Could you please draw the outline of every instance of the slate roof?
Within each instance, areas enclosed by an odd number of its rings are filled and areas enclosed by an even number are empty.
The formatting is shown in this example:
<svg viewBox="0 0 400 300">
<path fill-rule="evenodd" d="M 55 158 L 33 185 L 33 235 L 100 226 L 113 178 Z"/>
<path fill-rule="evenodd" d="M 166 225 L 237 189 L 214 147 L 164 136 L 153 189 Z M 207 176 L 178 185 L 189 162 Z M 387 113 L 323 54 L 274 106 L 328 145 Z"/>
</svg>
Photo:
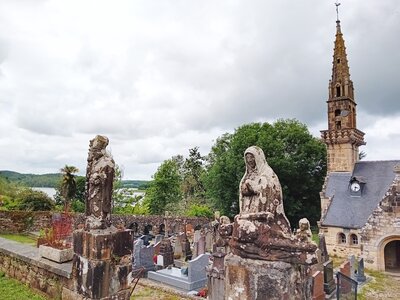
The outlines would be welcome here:
<svg viewBox="0 0 400 300">
<path fill-rule="evenodd" d="M 354 167 L 353 173 L 347 172 L 331 172 L 329 175 L 325 193 L 326 196 L 333 197 L 331 204 L 322 223 L 323 226 L 331 226 L 349 228 L 360 228 L 364 226 L 368 218 L 387 192 L 395 177 L 393 169 L 396 165 L 400 165 L 400 160 L 392 160 L 390 161 L 361 161 L 356 163 Z M 351 194 L 349 186 L 350 179 L 354 177 L 361 178 L 366 182 L 362 189 L 361 196 L 355 196 Z"/>
</svg>

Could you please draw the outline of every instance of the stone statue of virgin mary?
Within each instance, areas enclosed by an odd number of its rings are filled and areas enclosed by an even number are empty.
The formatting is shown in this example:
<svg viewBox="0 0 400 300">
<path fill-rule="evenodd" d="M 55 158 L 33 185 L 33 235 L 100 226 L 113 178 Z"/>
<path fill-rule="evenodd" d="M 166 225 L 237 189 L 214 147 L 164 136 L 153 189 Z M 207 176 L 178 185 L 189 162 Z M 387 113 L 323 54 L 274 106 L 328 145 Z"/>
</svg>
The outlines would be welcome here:
<svg viewBox="0 0 400 300">
<path fill-rule="evenodd" d="M 282 221 L 288 222 L 284 213 L 282 195 L 282 189 L 278 177 L 268 164 L 262 149 L 256 146 L 251 146 L 245 150 L 244 157 L 246 165 L 246 170 L 239 187 L 240 193 L 239 197 L 240 213 L 242 215 L 257 213 L 267 213 L 268 219 L 274 219 L 277 215 L 281 216 Z"/>
</svg>

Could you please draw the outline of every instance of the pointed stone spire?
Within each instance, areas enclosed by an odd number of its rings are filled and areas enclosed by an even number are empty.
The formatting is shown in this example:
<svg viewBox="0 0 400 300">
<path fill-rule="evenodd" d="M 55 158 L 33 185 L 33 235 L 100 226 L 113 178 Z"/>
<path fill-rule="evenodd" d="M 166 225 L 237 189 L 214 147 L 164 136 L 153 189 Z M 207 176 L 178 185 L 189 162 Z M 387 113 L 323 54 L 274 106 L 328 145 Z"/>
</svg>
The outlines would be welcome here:
<svg viewBox="0 0 400 300">
<path fill-rule="evenodd" d="M 354 99 L 354 91 L 353 82 L 351 81 L 345 43 L 342 32 L 339 18 L 337 16 L 336 25 L 336 35 L 334 45 L 332 76 L 329 82 L 328 115 L 328 130 L 321 131 L 323 140 L 327 144 L 328 160 L 328 172 L 335 171 L 340 171 L 351 172 L 353 168 L 354 163 L 358 161 L 359 146 L 365 145 L 363 132 L 357 129 L 356 124 L 356 103 Z M 337 15 L 338 9 L 339 3 L 336 3 Z"/>
<path fill-rule="evenodd" d="M 336 38 L 334 44 L 333 66 L 332 69 L 332 77 L 329 84 L 329 97 L 330 99 L 338 97 L 350 97 L 354 102 L 354 92 L 353 83 L 350 79 L 350 75 L 347 57 L 345 43 L 341 29 L 340 22 L 338 19 L 336 22 Z"/>
</svg>

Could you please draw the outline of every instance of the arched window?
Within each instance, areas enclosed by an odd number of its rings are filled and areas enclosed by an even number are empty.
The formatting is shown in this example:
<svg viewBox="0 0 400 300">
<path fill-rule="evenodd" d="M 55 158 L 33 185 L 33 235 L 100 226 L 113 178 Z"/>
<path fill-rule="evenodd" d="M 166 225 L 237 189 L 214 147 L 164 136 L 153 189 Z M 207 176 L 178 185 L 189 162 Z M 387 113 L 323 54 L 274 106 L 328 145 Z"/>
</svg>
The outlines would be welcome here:
<svg viewBox="0 0 400 300">
<path fill-rule="evenodd" d="M 341 95 L 341 90 L 340 86 L 336 86 L 336 97 L 340 97 Z"/>
<path fill-rule="evenodd" d="M 338 243 L 341 244 L 346 244 L 347 240 L 346 242 L 346 235 L 343 233 L 339 233 L 338 236 Z"/>
<path fill-rule="evenodd" d="M 335 111 L 335 115 L 336 117 L 341 115 L 341 110 L 340 109 L 336 109 Z"/>
<path fill-rule="evenodd" d="M 352 234 L 350 237 L 350 241 L 351 245 L 358 245 L 358 236 L 356 234 Z"/>
</svg>

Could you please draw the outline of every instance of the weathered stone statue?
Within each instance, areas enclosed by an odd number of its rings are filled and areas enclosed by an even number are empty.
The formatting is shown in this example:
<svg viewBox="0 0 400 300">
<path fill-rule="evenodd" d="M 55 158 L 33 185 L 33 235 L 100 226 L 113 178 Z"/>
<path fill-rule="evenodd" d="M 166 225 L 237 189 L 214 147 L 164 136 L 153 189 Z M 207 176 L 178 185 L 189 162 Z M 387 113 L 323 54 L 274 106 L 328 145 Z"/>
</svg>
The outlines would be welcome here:
<svg viewBox="0 0 400 300">
<path fill-rule="evenodd" d="M 239 206 L 240 204 L 240 215 L 244 216 L 248 216 L 252 214 L 263 214 L 269 220 L 278 222 L 282 230 L 287 234 L 290 230 L 290 225 L 284 213 L 282 197 L 282 189 L 278 177 L 267 163 L 262 149 L 256 146 L 252 146 L 247 148 L 244 155 L 246 166 L 246 171 L 240 183 Z"/>
<path fill-rule="evenodd" d="M 241 300 L 264 299 L 312 299 L 312 270 L 317 261 L 317 246 L 309 241 L 309 223 L 303 225 L 297 235 L 292 235 L 289 222 L 284 213 L 282 190 L 278 177 L 267 163 L 262 149 L 256 146 L 247 148 L 244 154 L 246 170 L 239 187 L 239 198 L 240 212 L 234 219 L 232 235 L 229 242 L 231 252 L 225 256 L 224 279 L 225 284 L 224 299 Z M 220 228 L 224 227 L 221 223 Z"/>
<path fill-rule="evenodd" d="M 233 253 L 242 257 L 266 260 L 275 260 L 282 259 L 288 262 L 302 263 L 307 264 L 316 261 L 315 256 L 308 256 L 306 260 L 305 252 L 314 252 L 317 246 L 305 240 L 299 241 L 296 237 L 292 236 L 289 222 L 284 212 L 282 190 L 278 177 L 266 161 L 264 154 L 261 148 L 255 146 L 251 146 L 245 150 L 244 157 L 246 165 L 246 170 L 239 187 L 239 196 L 240 214 L 236 216 L 234 221 L 232 238 L 230 244 Z"/>
<path fill-rule="evenodd" d="M 74 256 L 72 270 L 72 276 L 73 286 L 63 289 L 63 299 L 98 299 L 109 300 L 113 299 L 126 300 L 130 299 L 130 273 L 132 269 L 131 261 L 133 238 L 133 232 L 119 227 L 111 226 L 112 192 L 115 164 L 111 156 L 106 150 L 109 141 L 107 137 L 98 135 L 90 141 L 86 179 L 86 195 L 85 226 L 74 231 L 73 238 Z"/>
<path fill-rule="evenodd" d="M 106 150 L 109 141 L 107 137 L 98 135 L 90 141 L 86 179 L 86 229 L 104 229 L 110 226 L 110 222 L 112 206 L 112 194 L 113 182 L 115 171 L 115 164 L 113 158 Z"/>
</svg>

